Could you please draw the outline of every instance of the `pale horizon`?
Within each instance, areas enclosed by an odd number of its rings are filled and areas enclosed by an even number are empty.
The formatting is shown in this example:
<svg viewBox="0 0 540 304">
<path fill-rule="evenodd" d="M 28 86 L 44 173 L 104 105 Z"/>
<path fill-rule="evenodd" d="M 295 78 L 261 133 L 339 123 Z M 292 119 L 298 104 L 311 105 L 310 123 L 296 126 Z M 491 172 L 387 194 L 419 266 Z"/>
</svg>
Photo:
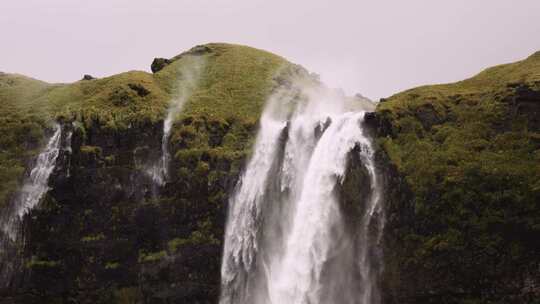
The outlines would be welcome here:
<svg viewBox="0 0 540 304">
<path fill-rule="evenodd" d="M 331 87 L 342 88 L 350 95 L 358 93 L 374 100 L 420 85 L 458 81 L 472 76 L 490 66 L 522 60 L 540 49 L 540 1 L 528 0 L 516 3 L 483 0 L 472 3 L 463 0 L 444 3 L 416 0 L 405 3 L 388 1 L 373 3 L 365 1 L 271 1 L 179 1 L 161 0 L 152 2 L 119 0 L 86 2 L 82 1 L 54 0 L 48 1 L 26 0 L 8 1 L 1 2 L 0 9 L 4 15 L 0 22 L 0 32 L 4 40 L 0 53 L 0 71 L 21 74 L 49 82 L 73 82 L 81 79 L 84 74 L 103 77 L 131 70 L 150 71 L 150 65 L 154 57 L 172 57 L 196 45 L 212 42 L 222 42 L 246 45 L 273 52 L 318 74 Z"/>
</svg>

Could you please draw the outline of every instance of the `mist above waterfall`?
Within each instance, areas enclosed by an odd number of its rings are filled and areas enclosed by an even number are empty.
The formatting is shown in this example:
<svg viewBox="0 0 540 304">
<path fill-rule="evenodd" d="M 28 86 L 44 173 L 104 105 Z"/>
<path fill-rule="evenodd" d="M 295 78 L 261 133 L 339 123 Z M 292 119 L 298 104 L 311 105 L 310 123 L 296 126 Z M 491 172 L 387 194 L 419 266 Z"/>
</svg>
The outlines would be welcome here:
<svg viewBox="0 0 540 304">
<path fill-rule="evenodd" d="M 168 146 L 168 143 L 172 126 L 176 117 L 182 110 L 185 104 L 196 87 L 205 65 L 204 57 L 194 56 L 189 56 L 184 59 L 189 61 L 181 67 L 183 69 L 178 69 L 177 73 L 176 82 L 173 88 L 174 92 L 174 96 L 171 100 L 167 109 L 167 114 L 163 124 L 163 132 L 161 148 L 162 155 L 158 161 L 157 161 L 145 171 L 151 177 L 155 184 L 160 186 L 164 185 L 169 173 L 170 154 Z"/>
<path fill-rule="evenodd" d="M 230 202 L 226 231 L 222 270 L 222 287 L 221 304 L 272 304 L 289 303 L 298 304 L 331 303 L 338 304 L 375 303 L 379 301 L 377 282 L 381 255 L 377 245 L 383 221 L 376 221 L 374 237 L 368 230 L 374 218 L 382 216 L 381 199 L 373 157 L 373 149 L 362 128 L 364 112 L 372 106 L 360 98 L 350 98 L 335 90 L 330 90 L 318 83 L 303 79 L 295 79 L 290 86 L 280 88 L 270 97 L 262 117 L 252 156 L 245 169 Z M 363 167 L 369 176 L 367 185 L 369 195 L 362 199 L 364 214 L 358 216 L 355 227 L 347 227 L 336 189 L 343 181 L 351 153 L 357 153 Z"/>
</svg>

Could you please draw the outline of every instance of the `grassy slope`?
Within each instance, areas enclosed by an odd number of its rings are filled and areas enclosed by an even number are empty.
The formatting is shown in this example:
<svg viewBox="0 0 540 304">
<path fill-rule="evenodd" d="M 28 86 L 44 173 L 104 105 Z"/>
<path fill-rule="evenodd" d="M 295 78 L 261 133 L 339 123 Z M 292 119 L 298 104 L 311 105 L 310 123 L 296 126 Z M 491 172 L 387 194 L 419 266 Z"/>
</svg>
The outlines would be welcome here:
<svg viewBox="0 0 540 304">
<path fill-rule="evenodd" d="M 22 175 L 24 171 L 24 160 L 28 157 L 34 155 L 43 138 L 43 127 L 46 121 L 37 113 L 33 113 L 31 107 L 23 106 L 21 101 L 32 100 L 44 93 L 49 87 L 46 83 L 22 76 L 18 75 L 14 75 L 0 74 L 0 184 L 0 206 L 10 192 L 18 186 L 18 177 Z"/>
<path fill-rule="evenodd" d="M 540 91 L 540 51 L 523 61 L 489 68 L 472 78 L 452 84 L 425 86 L 409 90 L 390 97 L 377 108 L 378 115 L 390 124 L 388 136 L 380 139 L 382 145 L 415 194 L 416 227 L 402 236 L 413 249 L 413 256 L 399 257 L 400 263 L 437 272 L 466 291 L 471 288 L 479 290 L 502 278 L 511 279 L 507 273 L 515 273 L 517 268 L 526 273 L 528 263 L 538 263 L 538 247 L 536 238 L 540 233 L 540 134 L 532 113 L 520 113 L 512 103 L 518 87 L 526 87 L 536 92 Z"/>
<path fill-rule="evenodd" d="M 209 44 L 210 52 L 205 57 L 203 63 L 203 72 L 196 89 L 192 93 L 183 112 L 184 115 L 195 115 L 200 114 L 218 116 L 225 119 L 233 117 L 241 119 L 257 120 L 265 100 L 273 85 L 272 80 L 278 69 L 288 64 L 283 58 L 267 52 L 244 46 L 234 46 L 223 44 Z M 190 65 L 190 56 L 185 56 L 156 74 L 159 79 L 171 79 L 175 71 L 182 70 L 182 65 Z"/>
<path fill-rule="evenodd" d="M 120 132 L 131 125 L 137 124 L 156 123 L 164 119 L 169 102 L 177 97 L 184 84 L 183 71 L 189 70 L 195 61 L 204 63 L 196 89 L 191 92 L 183 112 L 179 114 L 177 126 L 173 130 L 172 140 L 181 141 L 185 130 L 183 121 L 203 121 L 210 127 L 233 129 L 228 140 L 232 149 L 246 147 L 235 147 L 235 136 L 248 136 L 246 129 L 252 128 L 260 115 L 265 98 L 275 84 L 272 79 L 279 69 L 289 64 L 284 59 L 270 53 L 244 46 L 225 44 L 210 44 L 205 46 L 211 51 L 196 56 L 188 51 L 174 58 L 174 62 L 155 74 L 138 71 L 133 71 L 95 80 L 80 81 L 70 84 L 50 84 L 13 74 L 0 74 L 0 81 L 0 129 L 5 136 L 0 140 L 0 206 L 20 184 L 26 161 L 37 153 L 45 138 L 44 133 L 55 119 L 64 118 L 81 121 L 84 128 L 96 126 Z M 195 138 L 191 146 L 205 142 Z M 203 134 L 190 134 L 194 137 L 206 136 Z M 201 131 L 188 128 L 192 132 Z"/>
</svg>

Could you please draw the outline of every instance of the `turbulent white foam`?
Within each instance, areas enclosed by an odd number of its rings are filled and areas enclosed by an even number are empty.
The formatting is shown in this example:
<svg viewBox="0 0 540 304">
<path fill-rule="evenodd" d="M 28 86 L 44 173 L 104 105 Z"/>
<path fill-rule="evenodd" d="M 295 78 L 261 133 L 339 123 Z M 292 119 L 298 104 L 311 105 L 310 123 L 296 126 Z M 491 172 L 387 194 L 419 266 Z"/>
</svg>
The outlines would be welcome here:
<svg viewBox="0 0 540 304">
<path fill-rule="evenodd" d="M 227 285 L 232 284 L 236 277 L 238 271 L 249 272 L 251 268 L 257 249 L 257 237 L 258 229 L 257 224 L 261 211 L 261 203 L 265 196 L 267 182 L 275 158 L 278 151 L 280 138 L 286 126 L 286 122 L 276 110 L 275 106 L 290 100 L 291 96 L 284 94 L 277 94 L 269 102 L 268 110 L 261 116 L 260 129 L 257 137 L 253 154 L 246 169 L 240 177 L 239 186 L 231 199 L 225 235 L 224 254 L 222 266 L 222 279 Z"/>
<path fill-rule="evenodd" d="M 377 179 L 371 143 L 362 131 L 361 124 L 364 115 L 364 111 L 347 112 L 350 108 L 343 99 L 322 89 L 311 89 L 303 91 L 305 99 L 296 101 L 297 106 L 291 115 L 281 115 L 279 120 L 268 113 L 278 113 L 276 103 L 280 98 L 272 98 L 264 112 L 252 157 L 241 177 L 237 190 L 231 198 L 226 233 L 222 269 L 222 287 L 221 304 L 349 304 L 358 303 L 369 304 L 378 302 L 377 277 L 380 271 L 380 263 L 376 248 L 382 229 L 382 221 L 377 221 L 376 236 L 371 235 L 368 228 L 382 211 L 380 203 L 381 192 Z M 343 179 L 350 153 L 354 153 L 356 147 L 360 148 L 359 156 L 369 175 L 371 191 L 366 200 L 365 215 L 358 219 L 360 228 L 354 235 L 347 231 L 335 191 L 336 187 Z"/>
<path fill-rule="evenodd" d="M 286 124 L 263 119 L 261 124 L 263 128 L 259 134 L 257 139 L 256 150 L 241 178 L 241 186 L 232 199 L 233 202 L 231 206 L 229 220 L 227 225 L 225 249 L 227 253 L 227 259 L 223 264 L 224 281 L 229 281 L 233 279 L 229 274 L 234 274 L 236 267 L 243 267 L 245 271 L 249 271 L 253 261 L 257 248 L 256 238 L 257 236 L 257 220 L 260 215 L 261 209 L 261 205 L 264 194 L 267 181 L 272 164 L 273 158 L 277 151 L 279 137 Z"/>
<path fill-rule="evenodd" d="M 358 126 L 363 113 L 347 113 L 336 117 L 317 144 L 305 173 L 299 199 L 295 202 L 296 210 L 291 230 L 286 241 L 285 253 L 280 264 L 270 275 L 270 297 L 271 303 L 319 303 L 322 273 L 326 262 L 337 246 L 335 242 L 343 237 L 342 220 L 338 205 L 333 193 L 336 184 L 343 175 L 346 167 L 347 155 L 356 144 L 365 140 Z"/>
<path fill-rule="evenodd" d="M 382 191 L 376 170 L 373 158 L 373 149 L 370 142 L 366 141 L 361 156 L 369 174 L 371 187 L 371 195 L 366 206 L 366 210 L 361 221 L 361 228 L 358 241 L 361 246 L 359 252 L 357 259 L 358 268 L 361 272 L 360 283 L 362 287 L 358 296 L 358 303 L 380 303 L 380 298 L 379 291 L 376 285 L 378 276 L 382 271 L 383 266 L 381 254 L 381 250 L 372 247 L 373 244 L 380 245 L 385 221 L 382 204 Z M 371 224 L 376 227 L 374 234 L 370 228 Z"/>
</svg>

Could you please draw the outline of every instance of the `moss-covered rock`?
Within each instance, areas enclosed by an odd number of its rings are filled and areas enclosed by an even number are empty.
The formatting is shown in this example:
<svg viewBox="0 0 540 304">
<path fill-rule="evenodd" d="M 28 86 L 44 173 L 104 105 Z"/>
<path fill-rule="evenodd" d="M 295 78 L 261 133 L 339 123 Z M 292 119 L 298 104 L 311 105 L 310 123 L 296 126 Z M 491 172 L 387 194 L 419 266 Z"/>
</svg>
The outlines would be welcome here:
<svg viewBox="0 0 540 304">
<path fill-rule="evenodd" d="M 26 246 L 22 250 L 24 270 L 13 278 L 12 289 L 0 291 L 0 297 L 11 303 L 154 303 L 177 302 L 214 303 L 219 294 L 219 271 L 227 198 L 236 181 L 255 134 L 257 121 L 266 98 L 278 84 L 277 76 L 282 69 L 299 69 L 278 56 L 248 47 L 224 44 L 210 44 L 191 49 L 167 61 L 152 74 L 134 71 L 105 78 L 80 81 L 70 84 L 49 84 L 16 75 L 0 75 L 0 129 L 4 135 L 0 140 L 0 202 L 5 202 L 18 187 L 30 163 L 45 142 L 53 121 L 60 121 L 65 134 L 71 132 L 71 151 L 62 151 L 50 180 L 51 189 L 38 207 L 24 218 Z M 149 164 L 161 157 L 164 120 L 168 106 L 181 96 L 187 97 L 183 110 L 175 117 L 168 146 L 172 158 L 169 180 L 162 187 L 155 185 L 146 171 Z M 192 73 L 195 64 L 197 68 L 197 85 L 193 85 Z"/>
<path fill-rule="evenodd" d="M 540 292 L 536 287 L 540 282 L 540 247 L 536 240 L 540 232 L 540 143 L 536 138 L 540 131 L 540 52 L 523 61 L 491 68 L 470 79 L 452 84 L 420 87 L 392 96 L 378 106 L 376 113 L 368 115 L 366 119 L 378 136 L 378 142 L 390 159 L 386 161 L 387 189 L 402 189 L 399 193 L 391 192 L 387 201 L 389 216 L 387 227 L 386 265 L 388 301 L 398 303 L 462 303 L 469 301 L 476 303 L 524 303 L 540 296 Z"/>
</svg>

